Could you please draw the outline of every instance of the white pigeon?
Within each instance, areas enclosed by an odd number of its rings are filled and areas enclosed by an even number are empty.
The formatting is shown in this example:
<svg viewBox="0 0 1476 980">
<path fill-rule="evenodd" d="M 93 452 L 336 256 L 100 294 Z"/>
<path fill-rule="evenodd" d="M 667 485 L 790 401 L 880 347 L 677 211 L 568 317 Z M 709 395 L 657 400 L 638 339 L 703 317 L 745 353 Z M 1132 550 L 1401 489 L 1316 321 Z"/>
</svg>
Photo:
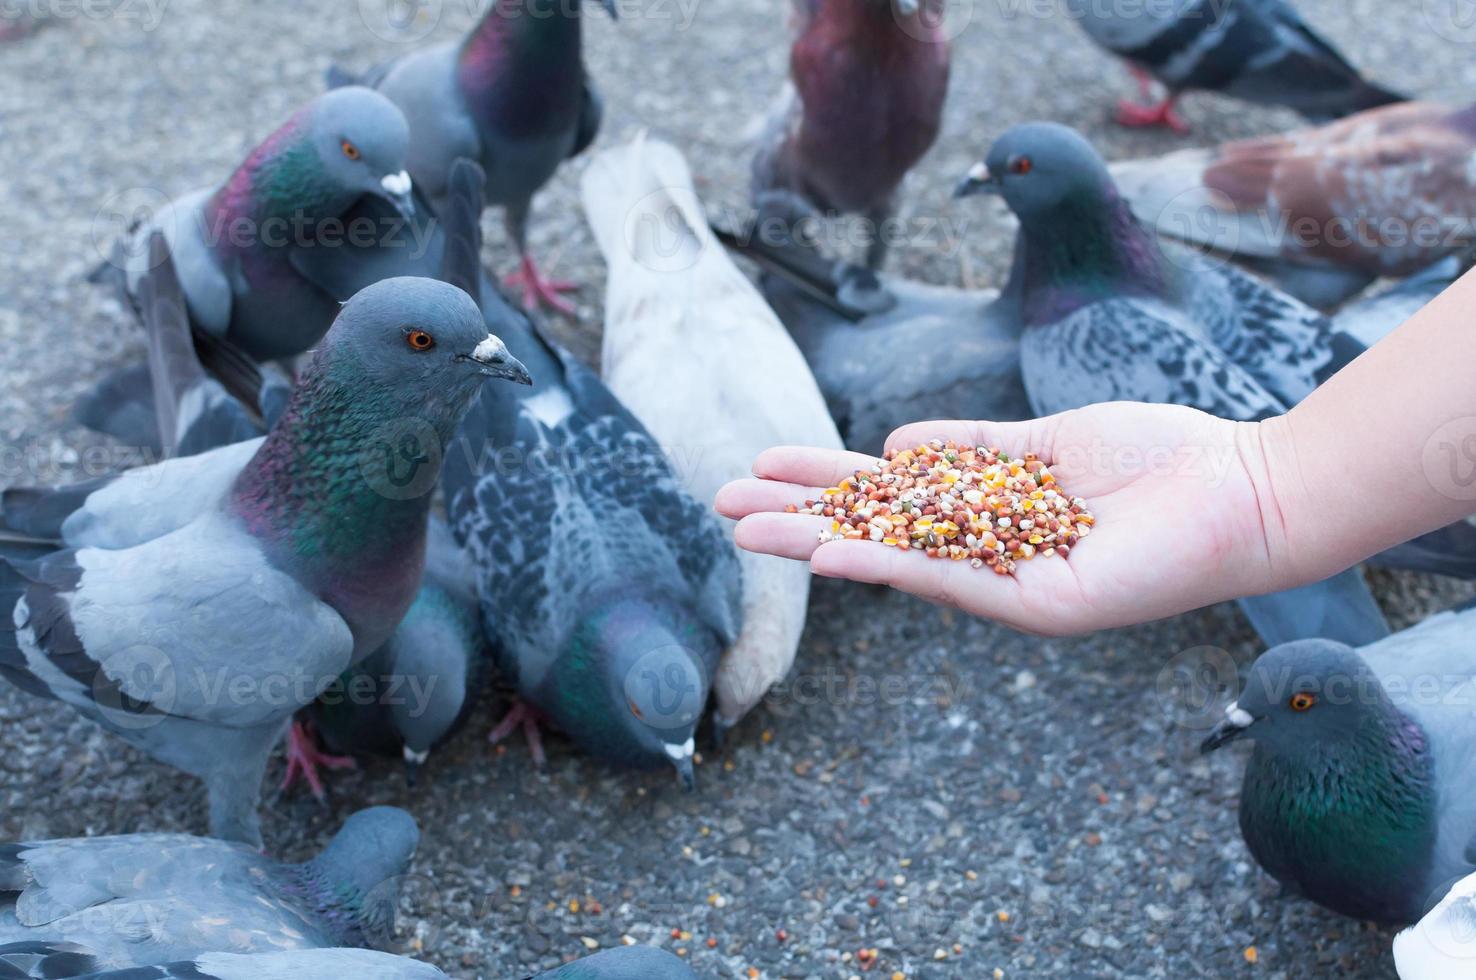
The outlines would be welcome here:
<svg viewBox="0 0 1476 980">
<path fill-rule="evenodd" d="M 782 444 L 842 448 L 841 439 L 807 363 L 782 323 L 711 233 L 685 158 L 674 147 L 641 134 L 627 145 L 599 153 L 581 178 L 584 209 L 609 266 L 602 365 L 605 381 L 662 444 L 678 476 L 697 499 L 710 504 L 724 483 L 750 475 L 752 461 L 762 450 Z M 791 668 L 804 626 L 809 594 L 809 568 L 778 558 L 742 552 L 744 628 L 721 662 L 713 686 L 717 699 L 716 718 L 720 733 L 738 723 Z"/>
<path fill-rule="evenodd" d="M 1476 874 L 1457 881 L 1442 901 L 1414 926 L 1399 933 L 1394 939 L 1393 950 L 1396 967 L 1400 980 L 1469 980 L 1476 977 Z"/>
</svg>

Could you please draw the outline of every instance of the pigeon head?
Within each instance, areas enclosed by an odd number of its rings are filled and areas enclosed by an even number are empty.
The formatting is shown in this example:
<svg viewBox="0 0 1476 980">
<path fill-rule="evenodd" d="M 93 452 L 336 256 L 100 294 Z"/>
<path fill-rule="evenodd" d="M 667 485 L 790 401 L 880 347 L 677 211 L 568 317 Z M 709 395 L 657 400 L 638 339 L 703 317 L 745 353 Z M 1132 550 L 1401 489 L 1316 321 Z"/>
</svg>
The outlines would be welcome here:
<svg viewBox="0 0 1476 980">
<path fill-rule="evenodd" d="M 483 381 L 490 378 L 532 384 L 527 371 L 498 338 L 488 334 L 482 312 L 469 295 L 457 287 L 426 278 L 402 277 L 379 281 L 355 294 L 345 305 L 320 346 L 313 365 L 329 379 L 393 403 L 392 410 L 414 411 L 440 403 L 464 407 Z"/>
<path fill-rule="evenodd" d="M 1381 718 L 1394 709 L 1382 685 L 1355 649 L 1344 644 L 1318 639 L 1286 643 L 1265 653 L 1253 664 L 1240 699 L 1228 707 L 1224 718 L 1201 745 L 1205 753 L 1242 738 L 1253 739 L 1274 754 L 1290 758 L 1324 752 L 1338 744 L 1365 738 L 1371 714 Z"/>
<path fill-rule="evenodd" d="M 419 842 L 419 830 L 412 816 L 397 807 L 377 806 L 353 813 L 319 856 L 301 867 L 302 886 L 325 907 L 344 908 L 355 920 L 345 926 L 362 934 L 370 945 L 385 946 L 392 940 L 395 910 L 399 901 L 400 889 Z"/>
<path fill-rule="evenodd" d="M 409 141 L 409 129 L 406 119 L 396 105 L 378 92 L 364 87 L 350 86 L 327 92 L 314 103 L 311 137 L 325 172 L 339 185 L 354 192 L 354 198 L 369 195 L 385 199 L 407 219 L 413 217 L 412 183 L 405 164 Z"/>
<path fill-rule="evenodd" d="M 289 244 L 297 234 L 316 239 L 316 223 L 343 216 L 366 195 L 386 200 L 404 216 L 413 215 L 410 179 L 405 169 L 409 142 L 408 125 L 401 111 L 385 97 L 365 87 L 349 87 L 330 91 L 304 106 L 256 148 L 211 199 L 207 221 L 217 248 L 231 250 Z M 240 240 L 243 228 L 255 232 L 245 241 Z M 302 222 L 300 228 L 280 224 L 285 221 Z"/>
<path fill-rule="evenodd" d="M 389 705 L 394 728 L 402 740 L 407 779 L 412 782 L 431 751 L 451 734 L 467 707 L 469 662 L 482 654 L 481 626 L 476 617 L 439 587 L 425 582 L 390 644 L 395 676 L 402 678 L 401 695 Z"/>
<path fill-rule="evenodd" d="M 720 654 L 717 636 L 689 610 L 665 599 L 622 596 L 607 602 L 583 620 L 573 636 L 568 654 L 558 673 L 555 717 L 582 747 L 617 764 L 637 768 L 673 767 L 684 789 L 694 788 L 695 730 L 707 701 L 713 672 Z"/>
<path fill-rule="evenodd" d="M 995 141 L 983 162 L 973 167 L 954 192 L 956 197 L 990 193 L 1002 197 L 1022 222 L 1059 211 L 1063 205 L 1079 201 L 1100 202 L 1114 185 L 1101 157 L 1088 141 L 1069 127 L 1050 122 L 1033 122 L 1012 127 Z"/>
</svg>

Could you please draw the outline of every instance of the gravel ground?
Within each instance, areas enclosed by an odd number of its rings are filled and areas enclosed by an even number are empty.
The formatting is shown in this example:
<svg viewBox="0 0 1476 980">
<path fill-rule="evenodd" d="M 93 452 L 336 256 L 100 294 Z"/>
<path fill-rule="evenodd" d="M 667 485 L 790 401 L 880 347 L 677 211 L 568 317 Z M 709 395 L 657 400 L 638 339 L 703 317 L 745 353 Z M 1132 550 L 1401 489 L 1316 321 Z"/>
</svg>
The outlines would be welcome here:
<svg viewBox="0 0 1476 980">
<path fill-rule="evenodd" d="M 1186 671 L 1230 681 L 1220 650 L 1244 665 L 1258 650 L 1246 624 L 1230 606 L 1068 642 L 1031 639 L 896 595 L 822 581 L 795 677 L 740 728 L 729 756 L 700 766 L 698 793 L 684 797 L 667 778 L 612 775 L 552 740 L 550 776 L 533 776 L 521 744 L 493 753 L 483 743 L 499 705 L 491 694 L 466 734 L 434 760 L 420 791 L 408 792 L 395 765 L 380 762 L 335 780 L 331 813 L 300 795 L 270 802 L 266 822 L 270 850 L 293 857 L 310 854 L 350 810 L 377 802 L 408 806 L 426 829 L 412 884 L 409 945 L 457 977 L 509 978 L 629 937 L 685 950 L 702 977 L 832 978 L 859 974 L 858 950 L 876 949 L 875 975 L 932 978 L 1033 977 L 1390 977 L 1389 934 L 1287 898 L 1250 862 L 1235 825 L 1240 753 L 1195 754 L 1206 712 L 1172 683 Z M 330 60 L 358 68 L 405 48 L 368 30 L 355 2 L 112 0 L 96 5 L 47 0 L 31 34 L 0 49 L 0 197 L 9 231 L 0 238 L 0 485 L 71 480 L 137 460 L 68 423 L 68 404 L 106 369 L 142 349 L 119 306 L 82 278 L 134 206 L 220 178 L 256 140 L 315 92 Z M 1045 117 L 1081 127 L 1111 157 L 1157 153 L 1183 144 L 1174 136 L 1122 132 L 1107 121 L 1112 101 L 1132 88 L 1124 72 L 1086 43 L 1050 0 L 975 0 L 956 43 L 954 81 L 944 137 L 906 187 L 904 216 L 968 221 L 958 249 L 923 242 L 894 252 L 894 269 L 945 282 L 998 283 L 1008 255 L 1010 222 L 996 205 L 944 210 L 952 183 L 1005 125 Z M 588 57 L 607 99 L 606 144 L 647 126 L 684 147 L 713 202 L 738 207 L 746 188 L 747 130 L 775 90 L 785 67 L 785 4 L 630 0 L 618 26 L 591 7 Z M 64 710 L 0 688 L 0 839 L 205 827 L 201 790 Z M 1397 15 L 1378 0 L 1300 0 L 1301 9 L 1374 76 L 1424 96 L 1462 100 L 1476 81 L 1469 36 L 1432 0 Z M 582 356 L 597 352 L 603 268 L 576 204 L 575 164 L 540 198 L 532 232 L 536 253 L 583 283 L 581 319 L 557 329 Z M 1196 140 L 1211 141 L 1290 127 L 1295 117 L 1202 96 L 1186 104 Z M 1395 625 L 1407 625 L 1471 592 L 1424 576 L 1379 576 L 1375 586 Z M 436 0 L 432 37 L 453 37 L 473 20 L 475 0 Z M 489 218 L 489 262 L 511 264 L 496 221 Z"/>
</svg>

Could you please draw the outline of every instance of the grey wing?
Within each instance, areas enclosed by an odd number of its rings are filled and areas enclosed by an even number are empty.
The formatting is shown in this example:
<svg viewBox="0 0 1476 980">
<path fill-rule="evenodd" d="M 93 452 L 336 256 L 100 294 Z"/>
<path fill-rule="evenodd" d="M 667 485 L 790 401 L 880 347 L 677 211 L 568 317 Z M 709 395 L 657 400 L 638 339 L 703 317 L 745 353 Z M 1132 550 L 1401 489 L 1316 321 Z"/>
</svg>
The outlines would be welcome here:
<svg viewBox="0 0 1476 980">
<path fill-rule="evenodd" d="M 231 729 L 274 724 L 348 668 L 355 643 L 347 625 L 337 613 L 267 561 L 255 541 L 224 515 L 209 514 L 177 531 L 129 549 L 113 551 L 91 548 L 59 552 L 35 562 L 0 562 L 0 597 L 13 613 L 0 632 L 0 668 L 28 690 L 62 700 L 106 722 L 137 724 L 140 716 L 185 718 Z"/>
<path fill-rule="evenodd" d="M 203 206 L 214 191 L 200 190 L 177 199 L 158 212 L 151 221 L 139 227 L 131 240 L 115 254 L 115 260 L 124 264 L 129 294 L 136 296 L 139 284 L 150 269 L 149 242 L 155 232 L 163 234 L 194 325 L 213 336 L 224 337 L 229 328 L 233 303 L 233 293 L 229 275 L 220 266 L 208 243 L 211 232 L 206 226 Z"/>
<path fill-rule="evenodd" d="M 13 488 L 0 492 L 0 526 L 54 540 L 72 547 L 122 548 L 131 547 L 175 531 L 215 506 L 262 442 L 258 439 L 187 457 L 182 457 L 72 486 L 57 488 Z"/>
<path fill-rule="evenodd" d="M 1221 417 L 1241 421 L 1257 420 L 1280 414 L 1284 409 L 1278 399 L 1219 349 L 1175 323 L 1178 313 L 1162 304 L 1120 299 L 1092 304 L 1054 323 L 1028 327 L 1021 340 L 1021 361 L 1026 390 L 1035 414 L 1047 415 L 1102 402 L 1126 400 L 1193 407 Z"/>
<path fill-rule="evenodd" d="M 186 300 L 163 234 L 155 232 L 149 240 L 150 266 L 137 285 L 138 302 L 146 336 L 153 398 L 162 446 L 165 456 L 186 455 L 255 438 L 262 433 L 261 423 L 217 381 L 206 374 L 196 354 Z"/>
<path fill-rule="evenodd" d="M 1318 375 L 1334 357 L 1333 326 L 1326 316 L 1229 264 L 1195 258 L 1190 268 L 1188 308 L 1191 317 L 1206 325 L 1210 340 L 1285 406 L 1297 404 L 1316 387 Z"/>
<path fill-rule="evenodd" d="M 14 914 L 19 923 L 28 927 L 42 926 L 114 900 L 142 896 L 161 897 L 182 891 L 192 891 L 233 872 L 245 873 L 252 868 L 265 868 L 270 862 L 243 846 L 213 839 L 176 834 L 140 834 L 111 837 L 84 838 L 0 845 L 0 890 L 14 893 Z"/>
</svg>

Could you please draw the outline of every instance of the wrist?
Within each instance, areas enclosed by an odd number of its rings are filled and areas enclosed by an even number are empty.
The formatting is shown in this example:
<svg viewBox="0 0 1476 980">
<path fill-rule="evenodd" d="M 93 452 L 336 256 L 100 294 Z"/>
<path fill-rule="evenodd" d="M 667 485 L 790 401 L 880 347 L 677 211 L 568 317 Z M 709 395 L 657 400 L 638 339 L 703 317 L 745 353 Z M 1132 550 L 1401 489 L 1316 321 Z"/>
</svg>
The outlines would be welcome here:
<svg viewBox="0 0 1476 980">
<path fill-rule="evenodd" d="M 1252 534 L 1248 547 L 1256 561 L 1245 563 L 1253 567 L 1259 563 L 1263 580 L 1254 583 L 1252 594 L 1290 589 L 1321 580 L 1338 572 L 1340 568 L 1323 568 L 1319 558 L 1321 550 L 1310 546 L 1301 532 L 1309 527 L 1311 493 L 1303 477 L 1294 423 L 1289 416 L 1283 415 L 1252 423 L 1236 423 L 1236 445 L 1250 483 L 1250 505 L 1254 510 L 1253 519 L 1259 523 L 1259 535 Z"/>
</svg>

